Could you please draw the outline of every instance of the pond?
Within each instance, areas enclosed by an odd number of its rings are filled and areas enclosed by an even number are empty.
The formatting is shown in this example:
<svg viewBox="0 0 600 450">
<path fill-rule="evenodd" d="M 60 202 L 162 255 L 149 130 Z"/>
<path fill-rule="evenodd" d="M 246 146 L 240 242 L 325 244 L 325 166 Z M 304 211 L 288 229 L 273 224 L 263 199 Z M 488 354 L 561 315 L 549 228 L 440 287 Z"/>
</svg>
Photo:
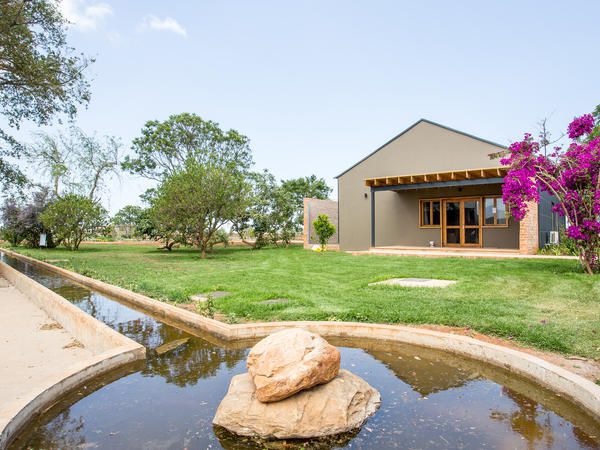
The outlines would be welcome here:
<svg viewBox="0 0 600 450">
<path fill-rule="evenodd" d="M 327 339 L 341 349 L 342 367 L 362 377 L 382 393 L 382 406 L 359 431 L 331 438 L 311 441 L 257 442 L 232 435 L 212 425 L 212 419 L 232 376 L 245 372 L 245 361 L 251 342 L 227 344 L 208 336 L 193 335 L 162 322 L 125 304 L 36 266 L 2 255 L 3 261 L 56 292 L 83 310 L 147 348 L 147 360 L 130 365 L 98 378 L 70 394 L 34 422 L 13 443 L 11 448 L 59 449 L 74 448 L 137 449 L 282 448 L 324 449 L 349 447 L 358 449 L 421 448 L 461 449 L 506 448 L 591 449 L 600 447 L 600 425 L 568 401 L 523 379 L 496 368 L 449 354 L 402 344 L 377 341 Z M 185 346 L 160 356 L 154 350 L 161 345 L 181 338 L 190 338 Z"/>
</svg>

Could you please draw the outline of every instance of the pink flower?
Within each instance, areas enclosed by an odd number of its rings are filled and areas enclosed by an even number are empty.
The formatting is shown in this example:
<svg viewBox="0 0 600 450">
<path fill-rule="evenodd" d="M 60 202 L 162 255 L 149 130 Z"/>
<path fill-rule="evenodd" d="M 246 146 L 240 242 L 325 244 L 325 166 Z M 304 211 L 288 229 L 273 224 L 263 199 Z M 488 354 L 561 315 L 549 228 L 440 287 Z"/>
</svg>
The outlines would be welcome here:
<svg viewBox="0 0 600 450">
<path fill-rule="evenodd" d="M 568 136 L 572 139 L 576 139 L 585 134 L 589 134 L 593 129 L 595 124 L 594 117 L 590 114 L 586 114 L 582 116 L 577 118 L 576 118 L 569 124 L 568 129 Z"/>
</svg>

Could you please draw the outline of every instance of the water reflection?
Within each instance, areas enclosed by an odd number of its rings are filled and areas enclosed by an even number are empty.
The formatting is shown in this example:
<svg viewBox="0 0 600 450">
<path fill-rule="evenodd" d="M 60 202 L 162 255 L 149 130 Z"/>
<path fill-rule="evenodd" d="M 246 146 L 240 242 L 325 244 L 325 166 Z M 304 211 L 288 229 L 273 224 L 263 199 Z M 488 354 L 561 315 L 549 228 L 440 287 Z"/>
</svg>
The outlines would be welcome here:
<svg viewBox="0 0 600 450">
<path fill-rule="evenodd" d="M 421 350 L 417 356 L 412 348 L 397 346 L 394 352 L 383 350 L 366 350 L 369 354 L 384 364 L 400 379 L 411 386 L 413 390 L 424 396 L 428 396 L 434 393 L 464 386 L 469 381 L 480 378 L 479 372 L 468 371 L 460 367 L 453 366 L 442 359 L 439 353 Z M 424 356 L 429 352 L 429 356 Z"/>
<path fill-rule="evenodd" d="M 148 449 L 199 449 L 214 448 L 237 449 L 285 448 L 328 449 L 349 447 L 361 449 L 408 448 L 600 448 L 598 424 L 572 405 L 551 393 L 502 371 L 451 355 L 405 345 L 363 340 L 330 339 L 341 348 L 343 367 L 364 378 L 381 392 L 383 401 L 380 409 L 361 430 L 331 438 L 309 441 L 259 442 L 232 435 L 225 430 L 213 427 L 212 418 L 232 376 L 245 371 L 246 344 L 240 343 L 232 345 L 197 336 L 159 321 L 141 312 L 53 274 L 11 259 L 9 263 L 71 301 L 75 305 L 147 348 L 147 360 L 121 368 L 71 393 L 29 427 L 11 447 L 49 449 L 69 448 Z M 161 356 L 154 351 L 159 345 L 189 337 L 185 345 Z"/>
</svg>

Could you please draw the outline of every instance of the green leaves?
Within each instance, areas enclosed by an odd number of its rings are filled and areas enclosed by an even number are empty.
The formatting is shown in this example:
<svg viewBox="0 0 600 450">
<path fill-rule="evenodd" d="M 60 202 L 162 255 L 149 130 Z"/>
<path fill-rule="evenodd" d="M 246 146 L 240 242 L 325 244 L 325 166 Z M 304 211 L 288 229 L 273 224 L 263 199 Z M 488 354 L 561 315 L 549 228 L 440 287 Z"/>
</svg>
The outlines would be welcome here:
<svg viewBox="0 0 600 450">
<path fill-rule="evenodd" d="M 93 61 L 81 54 L 77 54 L 66 43 L 66 20 L 62 17 L 56 2 L 44 0 L 31 0 L 25 1 L 7 0 L 0 2 L 0 114 L 5 117 L 10 127 L 18 128 L 22 121 L 28 120 L 40 125 L 48 124 L 55 115 L 62 114 L 73 117 L 77 111 L 78 105 L 87 103 L 90 98 L 89 84 L 83 74 L 84 69 Z M 0 148 L 0 180 L 5 185 L 24 182 L 24 177 L 13 167 L 1 159 L 3 155 L 19 153 L 19 143 L 4 130 L 0 130 L 0 140 L 4 142 Z"/>
<path fill-rule="evenodd" d="M 104 225 L 106 221 L 106 212 L 102 206 L 87 197 L 75 194 L 68 194 L 56 200 L 41 214 L 40 218 L 42 223 L 51 230 L 53 235 L 57 241 L 61 241 L 68 249 L 77 250 L 81 242 L 87 237 L 93 234 L 96 230 Z"/>
<path fill-rule="evenodd" d="M 325 249 L 329 239 L 334 235 L 336 231 L 336 227 L 329 221 L 329 217 L 324 214 L 320 214 L 317 219 L 313 222 L 313 226 L 318 237 L 318 239 L 322 249 Z"/>
<path fill-rule="evenodd" d="M 135 157 L 127 157 L 122 165 L 123 170 L 154 180 L 161 181 L 179 171 L 184 169 L 189 164 L 203 164 L 208 163 L 215 164 L 235 170 L 246 171 L 253 165 L 252 157 L 248 138 L 233 130 L 223 131 L 216 122 L 204 120 L 195 114 L 187 113 L 176 114 L 163 121 L 148 121 L 142 130 L 141 135 L 133 140 L 132 149 L 135 153 Z"/>
</svg>

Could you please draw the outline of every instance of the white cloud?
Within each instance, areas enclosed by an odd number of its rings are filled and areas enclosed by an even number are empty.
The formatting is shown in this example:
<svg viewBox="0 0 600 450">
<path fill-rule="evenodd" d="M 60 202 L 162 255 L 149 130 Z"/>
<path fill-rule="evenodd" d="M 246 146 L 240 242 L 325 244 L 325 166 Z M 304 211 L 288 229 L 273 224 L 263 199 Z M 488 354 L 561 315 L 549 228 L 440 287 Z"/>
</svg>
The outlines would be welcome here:
<svg viewBox="0 0 600 450">
<path fill-rule="evenodd" d="M 173 32 L 182 36 L 187 36 L 187 31 L 178 21 L 171 17 L 166 17 L 163 19 L 153 15 L 146 15 L 138 27 L 138 31 L 144 31 L 148 29 L 159 31 L 168 31 Z"/>
<path fill-rule="evenodd" d="M 96 30 L 100 22 L 109 16 L 113 15 L 112 7 L 106 3 L 100 3 L 88 4 L 87 0 L 61 0 L 60 6 L 63 16 L 70 22 L 72 26 L 82 31 L 91 31 Z"/>
</svg>

